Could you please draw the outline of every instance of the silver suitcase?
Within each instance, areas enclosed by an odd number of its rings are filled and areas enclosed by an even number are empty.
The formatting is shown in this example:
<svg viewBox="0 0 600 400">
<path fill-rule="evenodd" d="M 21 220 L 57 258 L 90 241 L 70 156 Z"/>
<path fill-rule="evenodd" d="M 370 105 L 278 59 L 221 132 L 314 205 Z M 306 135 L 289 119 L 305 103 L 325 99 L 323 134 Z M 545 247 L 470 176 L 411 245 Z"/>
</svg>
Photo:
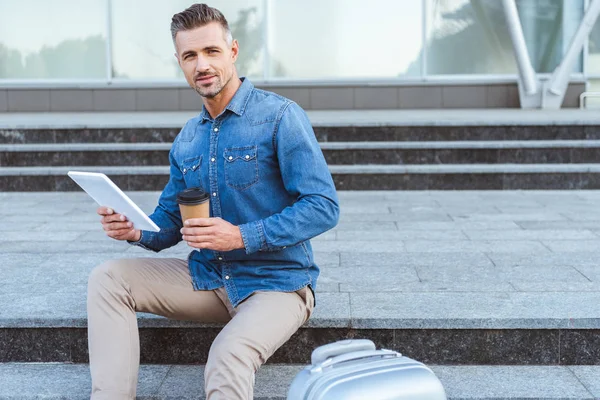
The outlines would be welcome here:
<svg viewBox="0 0 600 400">
<path fill-rule="evenodd" d="M 431 370 L 421 363 L 390 350 L 377 350 L 373 342 L 365 339 L 358 340 L 344 340 L 319 347 L 312 352 L 311 365 L 305 368 L 296 376 L 291 385 L 287 396 L 287 400 L 385 400 L 446 400 L 445 391 L 441 383 Z"/>
</svg>

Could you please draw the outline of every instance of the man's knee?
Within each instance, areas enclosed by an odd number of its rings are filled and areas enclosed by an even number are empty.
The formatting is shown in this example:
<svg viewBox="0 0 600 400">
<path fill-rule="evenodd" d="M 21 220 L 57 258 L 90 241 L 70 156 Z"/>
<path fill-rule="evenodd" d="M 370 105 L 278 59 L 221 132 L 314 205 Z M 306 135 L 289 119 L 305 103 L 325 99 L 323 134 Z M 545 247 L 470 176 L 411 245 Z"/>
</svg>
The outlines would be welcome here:
<svg viewBox="0 0 600 400">
<path fill-rule="evenodd" d="M 95 267 L 91 272 L 88 279 L 88 293 L 92 293 L 100 291 L 111 291 L 116 288 L 121 287 L 126 278 L 124 273 L 126 269 L 126 260 L 109 260 Z"/>
<path fill-rule="evenodd" d="M 266 361 L 259 347 L 249 341 L 242 338 L 224 337 L 218 336 L 212 344 L 209 351 L 208 360 L 206 366 L 207 370 L 214 369 L 218 370 L 224 367 L 228 369 L 234 368 L 241 369 L 240 373 L 253 373 Z"/>
</svg>

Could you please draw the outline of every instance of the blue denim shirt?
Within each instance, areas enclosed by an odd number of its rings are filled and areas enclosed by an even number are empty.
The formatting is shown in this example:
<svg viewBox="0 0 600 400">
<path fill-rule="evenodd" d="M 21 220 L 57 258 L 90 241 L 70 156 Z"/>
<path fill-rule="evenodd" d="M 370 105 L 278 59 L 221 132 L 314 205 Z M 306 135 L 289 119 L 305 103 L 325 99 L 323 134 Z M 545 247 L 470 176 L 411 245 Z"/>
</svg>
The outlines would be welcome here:
<svg viewBox="0 0 600 400">
<path fill-rule="evenodd" d="M 224 286 L 234 307 L 256 291 L 295 291 L 309 285 L 314 289 L 320 271 L 314 261 L 310 239 L 334 227 L 339 219 L 339 206 L 334 183 L 310 123 L 304 111 L 295 103 L 274 93 L 256 89 L 248 79 L 243 79 L 242 84 L 224 111 L 213 120 L 205 108 L 199 116 L 189 120 L 175 139 L 169 155 L 170 165 L 170 179 L 161 195 L 156 209 L 150 217 L 162 230 L 158 232 L 143 231 L 138 246 L 157 251 L 173 246 L 182 240 L 182 222 L 176 198 L 177 193 L 188 187 L 201 187 L 210 194 L 211 217 L 220 217 L 240 228 L 245 248 L 226 252 L 207 250 L 193 250 L 188 257 L 188 265 L 195 290 L 209 290 Z"/>
</svg>

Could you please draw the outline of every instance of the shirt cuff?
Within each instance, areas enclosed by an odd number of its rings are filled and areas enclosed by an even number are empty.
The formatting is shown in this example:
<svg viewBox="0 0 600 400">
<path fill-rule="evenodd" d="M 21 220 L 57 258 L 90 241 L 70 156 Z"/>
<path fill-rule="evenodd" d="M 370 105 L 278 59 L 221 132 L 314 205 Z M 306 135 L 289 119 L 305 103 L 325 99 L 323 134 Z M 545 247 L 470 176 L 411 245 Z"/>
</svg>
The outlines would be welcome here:
<svg viewBox="0 0 600 400">
<path fill-rule="evenodd" d="M 146 242 L 152 238 L 145 238 L 144 236 L 144 232 L 142 229 L 140 237 L 141 238 L 137 241 L 127 241 L 129 244 L 140 247 L 147 250 L 154 251 L 154 250 L 146 246 Z"/>
<path fill-rule="evenodd" d="M 261 221 L 256 221 L 240 225 L 239 228 L 241 233 L 245 248 L 246 254 L 249 254 L 257 252 L 266 247 L 266 243 L 263 226 Z"/>
</svg>

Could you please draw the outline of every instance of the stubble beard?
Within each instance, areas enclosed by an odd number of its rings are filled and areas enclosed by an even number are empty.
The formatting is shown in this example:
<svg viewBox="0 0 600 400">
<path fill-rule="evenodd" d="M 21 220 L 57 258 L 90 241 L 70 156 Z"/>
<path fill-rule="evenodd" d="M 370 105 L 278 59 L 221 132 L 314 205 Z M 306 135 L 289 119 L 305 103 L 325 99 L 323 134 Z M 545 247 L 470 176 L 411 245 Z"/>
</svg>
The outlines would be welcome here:
<svg viewBox="0 0 600 400">
<path fill-rule="evenodd" d="M 211 86 L 207 87 L 203 87 L 197 84 L 192 88 L 202 97 L 211 99 L 217 96 L 224 88 L 228 84 L 232 77 L 231 75 L 227 81 L 224 84 L 220 76 L 216 76 L 214 82 Z"/>
</svg>

